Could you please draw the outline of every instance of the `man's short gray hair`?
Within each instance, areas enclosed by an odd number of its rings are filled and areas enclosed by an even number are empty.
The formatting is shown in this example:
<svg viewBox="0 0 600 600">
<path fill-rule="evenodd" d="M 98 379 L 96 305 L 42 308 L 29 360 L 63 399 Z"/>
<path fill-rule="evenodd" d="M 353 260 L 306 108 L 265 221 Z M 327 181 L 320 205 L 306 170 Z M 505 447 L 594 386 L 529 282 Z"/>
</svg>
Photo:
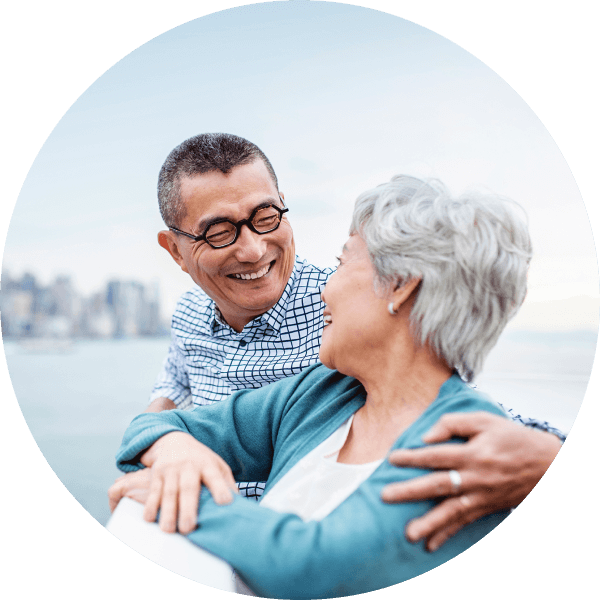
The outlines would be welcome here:
<svg viewBox="0 0 600 600">
<path fill-rule="evenodd" d="M 421 277 L 411 317 L 411 327 L 416 340 L 428 344 L 451 368 L 455 368 L 464 380 L 469 381 L 481 370 L 484 360 L 507 323 L 515 314 L 525 298 L 528 266 L 532 256 L 531 243 L 525 219 L 518 214 L 519 205 L 511 200 L 492 195 L 469 193 L 454 199 L 439 180 L 423 181 L 401 174 L 390 181 L 360 195 L 356 202 L 349 234 L 358 233 L 366 243 L 376 274 L 376 289 L 383 293 L 412 278 Z"/>
<path fill-rule="evenodd" d="M 183 177 L 191 177 L 217 171 L 227 174 L 235 167 L 252 163 L 257 160 L 262 160 L 277 190 L 278 182 L 273 168 L 267 157 L 255 144 L 241 137 L 224 133 L 205 133 L 187 139 L 171 151 L 160 170 L 157 188 L 160 212 L 164 222 L 169 227 L 177 227 L 185 215 L 185 209 L 180 194 L 180 182 Z"/>
</svg>

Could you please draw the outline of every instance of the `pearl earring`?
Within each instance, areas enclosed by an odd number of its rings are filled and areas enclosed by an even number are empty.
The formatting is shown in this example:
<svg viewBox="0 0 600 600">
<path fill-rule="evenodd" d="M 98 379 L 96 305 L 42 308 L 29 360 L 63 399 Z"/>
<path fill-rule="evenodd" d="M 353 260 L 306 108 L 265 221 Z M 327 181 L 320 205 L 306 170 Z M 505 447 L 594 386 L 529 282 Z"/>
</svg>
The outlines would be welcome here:
<svg viewBox="0 0 600 600">
<path fill-rule="evenodd" d="M 397 312 L 398 311 L 394 310 L 394 306 L 393 302 L 390 302 L 388 305 L 388 310 L 391 316 L 398 314 L 397 313 Z"/>
</svg>

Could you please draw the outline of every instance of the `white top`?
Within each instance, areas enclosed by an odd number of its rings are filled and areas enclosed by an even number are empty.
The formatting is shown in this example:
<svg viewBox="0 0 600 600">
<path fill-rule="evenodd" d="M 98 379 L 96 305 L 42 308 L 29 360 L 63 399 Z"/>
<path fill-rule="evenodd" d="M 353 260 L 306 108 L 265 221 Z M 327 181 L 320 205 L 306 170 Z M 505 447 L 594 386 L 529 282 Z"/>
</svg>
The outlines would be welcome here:
<svg viewBox="0 0 600 600">
<path fill-rule="evenodd" d="M 345 442 L 353 420 L 353 415 L 328 438 L 294 465 L 262 498 L 260 504 L 276 511 L 296 514 L 304 521 L 319 521 L 330 513 L 358 488 L 360 484 L 368 478 L 383 461 L 379 460 L 364 464 L 348 464 L 336 462 L 339 452 Z"/>
<path fill-rule="evenodd" d="M 362 482 L 368 478 L 383 461 L 380 460 L 364 464 L 346 464 L 337 462 L 338 455 L 347 438 L 353 419 L 353 414 L 328 438 L 294 465 L 260 500 L 261 505 L 279 512 L 296 514 L 304 521 L 319 521 L 328 515 L 359 487 Z M 256 596 L 237 576 L 235 583 L 237 593 L 252 596 Z"/>
</svg>

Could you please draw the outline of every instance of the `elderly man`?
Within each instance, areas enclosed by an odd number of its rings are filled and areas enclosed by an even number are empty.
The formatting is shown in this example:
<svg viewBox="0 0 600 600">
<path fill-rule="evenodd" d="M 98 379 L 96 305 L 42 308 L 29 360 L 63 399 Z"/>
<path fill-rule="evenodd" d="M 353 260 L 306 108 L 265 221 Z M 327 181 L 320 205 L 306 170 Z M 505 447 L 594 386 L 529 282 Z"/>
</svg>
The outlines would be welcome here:
<svg viewBox="0 0 600 600">
<path fill-rule="evenodd" d="M 297 258 L 288 213 L 272 164 L 257 146 L 239 137 L 226 134 L 202 134 L 184 142 L 169 154 L 159 174 L 158 193 L 161 214 L 168 229 L 158 233 L 158 240 L 184 272 L 189 274 L 197 286 L 181 297 L 172 319 L 172 340 L 164 366 L 153 391 L 148 412 L 203 405 L 226 399 L 235 390 L 262 386 L 297 373 L 317 361 L 323 323 L 323 305 L 319 293 L 333 269 L 319 269 Z M 537 483 L 557 453 L 564 436 L 546 425 L 529 419 L 525 428 L 488 414 L 458 415 L 445 416 L 429 433 L 427 443 L 443 442 L 456 435 L 470 439 L 465 445 L 448 444 L 392 453 L 390 460 L 399 466 L 419 466 L 436 470 L 422 478 L 384 488 L 381 501 L 394 502 L 449 496 L 427 514 L 409 524 L 406 534 L 411 541 L 426 538 L 429 550 L 434 550 L 466 524 L 486 514 L 517 505 Z M 141 471 L 119 478 L 109 492 L 112 509 L 123 495 L 142 500 L 145 496 L 145 472 Z M 245 495 L 259 497 L 262 492 L 261 483 L 242 483 L 239 488 Z"/>
</svg>

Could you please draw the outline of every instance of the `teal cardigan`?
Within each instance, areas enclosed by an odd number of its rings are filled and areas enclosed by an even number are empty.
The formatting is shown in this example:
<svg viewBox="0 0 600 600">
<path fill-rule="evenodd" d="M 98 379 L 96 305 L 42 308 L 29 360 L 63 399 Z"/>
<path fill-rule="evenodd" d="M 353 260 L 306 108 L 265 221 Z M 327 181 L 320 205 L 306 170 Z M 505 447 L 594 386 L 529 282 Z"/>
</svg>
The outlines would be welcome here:
<svg viewBox="0 0 600 600">
<path fill-rule="evenodd" d="M 416 468 L 397 468 L 385 460 L 357 490 L 322 521 L 304 522 L 293 514 L 279 513 L 261 506 L 254 501 L 238 496 L 229 505 L 217 506 L 206 489 L 202 491 L 198 528 L 188 536 L 189 540 L 229 562 L 246 583 L 259 595 L 277 598 L 327 598 L 364 593 L 392 585 L 426 572 L 457 555 L 483 537 L 504 519 L 508 512 L 489 515 L 465 527 L 434 553 L 426 552 L 423 542 L 409 543 L 403 534 L 408 521 L 423 514 L 436 503 L 429 501 L 395 504 L 384 504 L 379 495 L 386 484 L 414 478 L 427 472 Z M 172 431 L 188 432 L 223 457 L 230 466 L 237 481 L 267 481 L 266 492 L 299 460 L 328 437 L 365 403 L 366 393 L 359 381 L 317 364 L 297 375 L 259 389 L 236 392 L 226 401 L 188 411 L 176 410 L 142 414 L 135 418 L 127 430 L 117 456 L 118 467 L 125 472 L 143 468 L 138 457 L 159 438 Z M 438 396 L 417 420 L 396 439 L 393 449 L 423 447 L 422 437 L 444 413 L 482 411 L 503 415 L 502 410 L 463 383 L 456 374 L 441 386 Z"/>
</svg>

